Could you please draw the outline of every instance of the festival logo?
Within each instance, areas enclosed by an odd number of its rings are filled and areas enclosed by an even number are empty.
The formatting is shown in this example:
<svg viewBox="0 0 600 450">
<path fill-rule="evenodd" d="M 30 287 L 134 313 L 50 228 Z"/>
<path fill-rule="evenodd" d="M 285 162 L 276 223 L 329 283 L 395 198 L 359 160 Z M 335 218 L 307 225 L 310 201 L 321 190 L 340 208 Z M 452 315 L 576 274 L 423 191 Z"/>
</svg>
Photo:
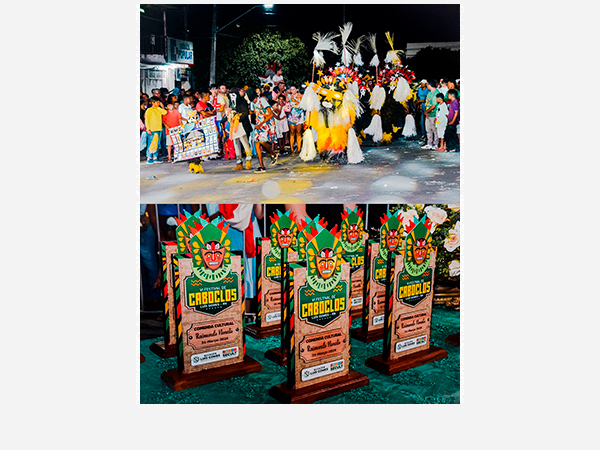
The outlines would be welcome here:
<svg viewBox="0 0 600 450">
<path fill-rule="evenodd" d="M 223 280 L 231 270 L 231 256 L 230 249 L 231 241 L 227 233 L 229 225 L 225 225 L 225 222 L 216 219 L 211 223 L 206 223 L 198 232 L 194 234 L 190 240 L 190 247 L 193 255 L 192 260 L 192 268 L 195 274 L 200 280 L 213 283 Z"/>
<path fill-rule="evenodd" d="M 341 266 L 343 259 L 341 255 L 343 250 L 339 238 L 324 228 L 307 244 L 306 248 L 308 268 L 307 273 L 307 280 L 309 285 L 319 292 L 327 292 L 340 282 L 341 276 Z"/>
<path fill-rule="evenodd" d="M 408 234 L 406 238 L 406 248 L 404 260 L 405 271 L 412 276 L 415 277 L 422 275 L 427 270 L 430 259 L 430 254 L 432 250 L 432 235 L 431 231 L 434 223 L 424 216 L 416 225 L 407 230 Z"/>
<path fill-rule="evenodd" d="M 342 250 L 338 232 L 337 236 L 327 230 L 323 229 L 310 240 L 306 248 L 307 260 L 307 285 L 299 288 L 299 296 L 300 318 L 314 325 L 325 326 L 339 317 L 347 308 L 347 283 L 341 280 L 341 265 L 343 261 L 341 254 Z M 312 233 L 318 233 L 313 227 Z"/>
<path fill-rule="evenodd" d="M 400 210 L 390 215 L 389 212 L 381 218 L 382 226 L 380 230 L 380 247 L 379 252 L 382 259 L 387 260 L 388 252 L 391 251 L 399 251 L 402 239 L 403 229 L 401 220 L 399 220 Z"/>
<path fill-rule="evenodd" d="M 364 231 L 364 222 L 362 217 L 363 215 L 362 211 L 358 208 L 351 210 L 348 208 L 342 213 L 341 232 L 341 243 L 345 253 L 355 253 L 359 251 L 362 246 L 362 235 Z"/>
<path fill-rule="evenodd" d="M 200 218 L 202 227 L 199 231 L 192 227 L 192 232 L 196 231 L 190 240 L 190 245 L 192 252 L 192 268 L 194 276 L 186 278 L 186 306 L 199 312 L 214 315 L 218 314 L 228 308 L 239 299 L 238 284 L 239 279 L 237 273 L 231 271 L 232 262 L 230 249 L 231 241 L 227 233 L 228 225 L 218 219 L 210 223 Z"/>
<path fill-rule="evenodd" d="M 306 261 L 306 246 L 311 238 L 312 238 L 311 229 L 314 229 L 318 232 L 325 228 L 327 224 L 324 219 L 320 219 L 320 215 L 318 215 L 312 220 L 306 217 L 300 221 L 300 230 L 297 237 L 298 243 L 298 261 L 302 262 Z"/>
<path fill-rule="evenodd" d="M 291 250 L 295 250 L 297 246 L 297 241 L 298 227 L 295 216 L 289 209 L 284 215 L 279 210 L 270 217 L 272 224 L 270 228 L 271 250 L 272 255 L 277 258 L 281 258 L 281 248 L 287 248 Z"/>
<path fill-rule="evenodd" d="M 197 230 L 201 225 L 201 220 L 206 223 L 206 219 L 199 217 L 200 211 L 199 211 L 193 215 L 184 210 L 176 220 L 177 226 L 175 231 L 177 240 L 177 253 L 182 254 L 191 252 L 190 247 L 190 238 Z"/>
</svg>

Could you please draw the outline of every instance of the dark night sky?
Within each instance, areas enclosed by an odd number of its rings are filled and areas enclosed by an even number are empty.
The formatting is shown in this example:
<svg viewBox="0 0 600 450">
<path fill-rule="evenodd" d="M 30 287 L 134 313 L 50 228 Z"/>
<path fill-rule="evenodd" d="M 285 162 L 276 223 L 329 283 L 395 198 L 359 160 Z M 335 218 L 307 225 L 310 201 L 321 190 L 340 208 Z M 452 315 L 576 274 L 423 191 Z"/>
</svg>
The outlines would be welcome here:
<svg viewBox="0 0 600 450">
<path fill-rule="evenodd" d="M 358 5 L 345 5 L 345 21 L 353 23 L 352 39 L 369 32 L 377 33 L 378 47 L 382 53 L 388 49 L 384 34 L 387 30 L 395 34 L 395 48 L 403 48 L 407 42 L 440 42 L 460 40 L 460 5 L 438 5 L 366 4 Z M 258 31 L 267 27 L 273 30 L 287 31 L 301 38 L 311 53 L 314 43 L 311 36 L 315 32 L 337 31 L 343 23 L 343 5 L 327 5 L 275 4 L 271 14 L 266 14 L 262 7 L 258 7 L 225 29 L 224 33 L 242 38 L 251 32 Z M 207 45 L 211 31 L 213 5 L 188 5 L 188 38 L 200 47 Z M 167 35 L 184 40 L 185 34 L 183 17 L 184 5 L 167 5 Z M 149 33 L 162 34 L 162 22 L 150 20 L 142 16 L 162 19 L 161 5 L 141 5 L 147 13 L 141 15 L 141 34 Z M 222 4 L 217 7 L 217 26 L 221 27 L 245 12 L 254 5 L 245 4 Z M 219 44 L 236 43 L 236 39 L 220 35 Z"/>
</svg>

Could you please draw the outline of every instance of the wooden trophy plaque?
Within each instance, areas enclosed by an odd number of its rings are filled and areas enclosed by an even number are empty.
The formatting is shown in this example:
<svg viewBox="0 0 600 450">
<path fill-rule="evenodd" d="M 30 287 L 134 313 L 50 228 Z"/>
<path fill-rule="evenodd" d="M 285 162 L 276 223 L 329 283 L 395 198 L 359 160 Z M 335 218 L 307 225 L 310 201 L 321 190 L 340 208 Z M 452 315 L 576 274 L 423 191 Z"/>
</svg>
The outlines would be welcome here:
<svg viewBox="0 0 600 450">
<path fill-rule="evenodd" d="M 181 390 L 255 372 L 261 371 L 262 367 L 258 362 L 246 355 L 244 324 L 245 301 L 243 286 L 243 269 L 241 256 L 232 254 L 230 250 L 231 241 L 227 233 L 228 226 L 223 226 L 224 222 L 216 219 L 211 223 L 202 220 L 201 228 L 194 233 L 190 240 L 191 253 L 187 255 L 175 255 L 178 261 L 180 288 L 176 306 L 177 324 L 178 367 L 163 372 L 161 377 L 166 384 L 174 390 Z"/>
<path fill-rule="evenodd" d="M 362 318 L 365 273 L 364 271 L 365 257 L 365 247 L 368 239 L 368 235 L 364 230 L 363 212 L 357 207 L 354 211 L 347 208 L 342 214 L 341 229 L 341 242 L 343 250 L 342 254 L 344 258 L 351 266 L 351 281 L 350 306 L 351 320 Z"/>
<path fill-rule="evenodd" d="M 291 262 L 284 273 L 284 285 L 288 287 L 288 297 L 289 313 L 285 321 L 290 333 L 286 337 L 286 345 L 288 349 L 287 382 L 271 387 L 269 394 L 281 403 L 309 403 L 369 384 L 368 377 L 349 368 L 350 350 L 350 263 L 344 262 L 339 237 L 323 228 L 307 246 L 308 259 L 306 266 Z"/>
<path fill-rule="evenodd" d="M 363 291 L 364 301 L 362 311 L 362 322 L 361 327 L 352 330 L 352 337 L 363 342 L 373 342 L 383 338 L 386 293 L 385 289 L 387 274 L 387 255 L 389 251 L 398 251 L 402 243 L 402 223 L 400 219 L 400 210 L 393 214 L 388 211 L 381 220 L 380 237 L 379 242 L 370 240 L 364 249 L 364 257 L 365 265 L 363 270 L 365 281 Z"/>
<path fill-rule="evenodd" d="M 256 323 L 246 326 L 245 331 L 249 336 L 259 339 L 280 334 L 281 328 L 281 258 L 274 255 L 271 251 L 271 238 L 257 238 L 257 272 L 256 276 L 257 282 L 257 300 L 258 302 Z M 288 259 L 291 261 L 296 261 L 297 253 L 293 251 L 288 253 Z"/>
<path fill-rule="evenodd" d="M 174 299 L 174 291 L 173 286 L 175 277 L 172 256 L 177 254 L 177 243 L 170 241 L 161 243 L 162 253 L 162 271 L 164 291 L 163 295 L 165 300 L 164 307 L 164 339 L 150 345 L 150 350 L 162 358 L 169 358 L 177 355 L 175 318 Z"/>
<path fill-rule="evenodd" d="M 383 354 L 366 359 L 365 365 L 389 375 L 447 357 L 446 350 L 430 345 L 431 329 L 431 321 L 436 251 L 431 244 L 431 222 L 426 217 L 408 230 L 403 253 L 389 252 L 387 265 L 390 275 L 388 279 L 383 347 Z"/>
</svg>

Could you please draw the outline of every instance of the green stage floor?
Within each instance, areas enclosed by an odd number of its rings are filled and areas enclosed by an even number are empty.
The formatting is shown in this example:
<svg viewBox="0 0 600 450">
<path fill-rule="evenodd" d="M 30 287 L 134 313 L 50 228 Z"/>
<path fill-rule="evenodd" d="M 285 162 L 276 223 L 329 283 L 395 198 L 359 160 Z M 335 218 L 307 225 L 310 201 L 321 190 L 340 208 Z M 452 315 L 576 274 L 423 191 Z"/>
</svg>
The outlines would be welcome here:
<svg viewBox="0 0 600 450">
<path fill-rule="evenodd" d="M 326 404 L 363 404 L 367 403 L 414 404 L 458 404 L 460 400 L 460 348 L 446 343 L 445 338 L 460 331 L 460 312 L 441 307 L 434 306 L 432 313 L 432 329 L 431 344 L 446 349 L 449 357 L 390 376 L 384 375 L 364 365 L 366 358 L 382 353 L 382 340 L 367 344 L 352 338 L 350 368 L 367 376 L 370 381 L 369 385 L 316 402 Z M 176 358 L 163 359 L 154 354 L 149 348 L 152 343 L 162 339 L 153 338 L 141 341 L 140 352 L 146 359 L 140 366 L 140 404 L 204 403 L 209 404 L 256 404 L 279 403 L 267 394 L 270 387 L 286 381 L 286 369 L 265 358 L 264 352 L 280 345 L 279 335 L 259 340 L 250 337 L 246 338 L 247 354 L 261 364 L 263 368 L 261 372 L 176 392 L 172 391 L 161 379 L 160 375 L 163 371 L 176 367 Z M 360 320 L 353 320 L 353 328 L 360 326 Z"/>
</svg>

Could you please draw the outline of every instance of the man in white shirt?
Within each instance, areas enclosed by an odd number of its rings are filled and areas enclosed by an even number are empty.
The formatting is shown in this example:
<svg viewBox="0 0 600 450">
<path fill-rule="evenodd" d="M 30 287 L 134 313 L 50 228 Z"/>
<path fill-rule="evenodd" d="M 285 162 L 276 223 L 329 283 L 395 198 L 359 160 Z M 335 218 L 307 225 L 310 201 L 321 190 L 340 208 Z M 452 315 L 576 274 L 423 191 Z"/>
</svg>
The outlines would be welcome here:
<svg viewBox="0 0 600 450">
<path fill-rule="evenodd" d="M 186 94 L 183 98 L 183 103 L 180 104 L 179 109 L 178 109 L 181 116 L 182 122 L 184 126 L 186 125 L 188 121 L 189 113 L 193 109 L 191 105 L 192 96 Z"/>
</svg>

